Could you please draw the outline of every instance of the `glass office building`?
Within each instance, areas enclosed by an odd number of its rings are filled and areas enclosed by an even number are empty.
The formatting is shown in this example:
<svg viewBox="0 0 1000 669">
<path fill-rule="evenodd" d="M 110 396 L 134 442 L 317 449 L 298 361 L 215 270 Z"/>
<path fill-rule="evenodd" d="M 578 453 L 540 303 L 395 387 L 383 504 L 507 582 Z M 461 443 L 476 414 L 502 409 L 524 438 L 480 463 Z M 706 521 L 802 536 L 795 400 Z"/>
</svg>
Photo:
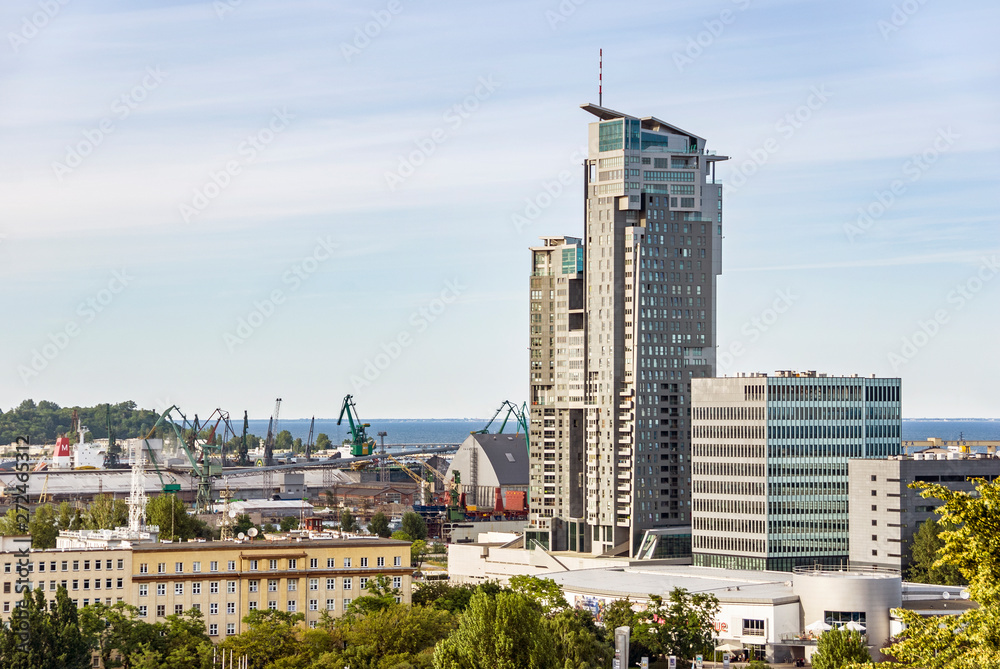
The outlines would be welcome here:
<svg viewBox="0 0 1000 669">
<path fill-rule="evenodd" d="M 694 565 L 789 571 L 796 566 L 846 564 L 849 555 L 848 500 L 848 459 L 853 458 L 883 458 L 901 453 L 900 378 L 831 377 L 810 372 L 780 372 L 773 376 L 763 375 L 692 380 L 692 532 Z"/>
</svg>

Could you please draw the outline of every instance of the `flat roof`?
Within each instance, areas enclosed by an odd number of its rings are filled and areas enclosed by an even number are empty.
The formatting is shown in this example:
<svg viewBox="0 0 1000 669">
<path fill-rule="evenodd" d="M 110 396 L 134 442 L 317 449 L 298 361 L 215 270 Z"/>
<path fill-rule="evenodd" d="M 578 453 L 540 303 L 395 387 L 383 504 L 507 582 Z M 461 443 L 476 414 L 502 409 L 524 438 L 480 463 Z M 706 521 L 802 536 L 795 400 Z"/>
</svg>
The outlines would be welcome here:
<svg viewBox="0 0 1000 669">
<path fill-rule="evenodd" d="M 666 596 L 676 586 L 694 593 L 707 593 L 715 595 L 721 603 L 765 604 L 774 605 L 798 602 L 799 598 L 794 592 L 791 584 L 792 574 L 786 572 L 735 570 L 685 565 L 612 567 L 556 573 L 546 577 L 551 578 L 566 589 L 583 594 L 621 598 L 646 599 L 651 594 Z"/>
<path fill-rule="evenodd" d="M 230 541 L 194 541 L 167 543 L 135 543 L 132 547 L 133 552 L 171 551 L 190 550 L 216 550 L 224 548 L 246 550 L 260 550 L 265 551 L 279 549 L 289 549 L 313 547 L 380 546 L 410 546 L 409 542 L 391 539 L 384 539 L 377 537 L 361 537 L 356 539 L 344 538 L 316 539 L 304 538 L 300 540 L 291 539 L 281 540 L 246 541 L 242 542 Z"/>
</svg>

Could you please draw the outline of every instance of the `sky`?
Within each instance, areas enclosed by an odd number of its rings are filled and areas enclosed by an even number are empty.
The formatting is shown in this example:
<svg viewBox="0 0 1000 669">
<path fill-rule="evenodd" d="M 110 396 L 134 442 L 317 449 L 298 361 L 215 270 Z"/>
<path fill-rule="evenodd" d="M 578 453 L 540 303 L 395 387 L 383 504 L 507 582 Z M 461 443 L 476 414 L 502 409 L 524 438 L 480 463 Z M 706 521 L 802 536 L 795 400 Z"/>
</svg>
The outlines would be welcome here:
<svg viewBox="0 0 1000 669">
<path fill-rule="evenodd" d="M 719 375 L 783 369 L 903 377 L 903 417 L 999 417 L 1000 331 L 1000 151 L 1000 57 L 995 38 L 1000 6 L 985 0 L 848 0 L 836 3 L 792 0 L 416 2 L 397 0 L 350 2 L 235 0 L 202 1 L 8 0 L 0 6 L 0 301 L 5 324 L 0 347 L 0 410 L 42 398 L 66 406 L 135 400 L 141 407 L 207 414 L 217 407 L 265 419 L 281 396 L 283 418 L 334 417 L 349 392 L 366 418 L 488 417 L 504 401 L 526 399 L 529 249 L 541 235 L 583 235 L 582 158 L 591 116 L 578 107 L 597 100 L 599 49 L 603 49 L 603 105 L 636 116 L 654 116 L 707 139 L 709 149 L 732 158 L 716 171 L 724 186 L 723 272 L 718 281 Z"/>
</svg>

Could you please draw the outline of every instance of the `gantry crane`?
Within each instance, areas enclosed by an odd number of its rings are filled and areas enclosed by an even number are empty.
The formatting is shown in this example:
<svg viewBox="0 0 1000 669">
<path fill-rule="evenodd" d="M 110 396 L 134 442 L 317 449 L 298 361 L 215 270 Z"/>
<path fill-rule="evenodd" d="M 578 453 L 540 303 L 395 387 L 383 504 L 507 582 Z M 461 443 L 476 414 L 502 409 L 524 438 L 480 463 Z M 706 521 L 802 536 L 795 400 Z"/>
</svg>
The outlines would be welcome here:
<svg viewBox="0 0 1000 669">
<path fill-rule="evenodd" d="M 186 418 L 176 406 L 172 406 L 163 413 L 146 438 L 145 445 L 152 459 L 152 452 L 149 446 L 148 441 L 159 425 L 166 423 L 173 429 L 179 444 L 191 465 L 194 476 L 198 479 L 196 501 L 196 513 L 209 513 L 213 502 L 212 483 L 212 477 L 219 474 L 221 470 L 213 471 L 209 451 L 213 449 L 215 445 L 203 444 L 198 458 L 193 454 L 196 449 L 197 429 L 196 424 L 191 426 L 191 434 L 190 441 L 184 438 L 182 428 L 173 420 L 167 420 L 172 411 L 177 411 L 181 418 L 183 427 L 190 425 Z M 180 488 L 180 484 L 164 484 L 162 475 L 154 460 L 154 468 L 160 480 L 164 492 L 177 492 Z"/>
<path fill-rule="evenodd" d="M 336 425 L 340 426 L 345 415 L 347 415 L 352 436 L 351 447 L 351 453 L 352 457 L 360 457 L 372 455 L 374 451 L 375 440 L 367 435 L 365 428 L 370 427 L 370 423 L 361 423 L 357 417 L 356 410 L 353 400 L 352 395 L 347 395 L 344 399 L 338 420 Z"/>
<path fill-rule="evenodd" d="M 471 432 L 471 434 L 490 434 L 490 428 L 506 407 L 507 410 L 502 422 L 496 434 L 502 433 L 511 417 L 515 418 L 516 429 L 515 433 L 519 433 L 523 428 L 524 432 L 527 450 L 530 454 L 529 413 L 526 401 L 520 408 L 508 400 L 499 407 L 491 419 L 483 429 Z"/>
<path fill-rule="evenodd" d="M 421 498 L 424 504 L 430 504 L 430 497 L 429 482 L 414 472 L 406 465 L 401 461 L 390 454 L 386 453 L 385 457 L 393 461 L 415 482 L 420 486 L 421 494 Z"/>
</svg>

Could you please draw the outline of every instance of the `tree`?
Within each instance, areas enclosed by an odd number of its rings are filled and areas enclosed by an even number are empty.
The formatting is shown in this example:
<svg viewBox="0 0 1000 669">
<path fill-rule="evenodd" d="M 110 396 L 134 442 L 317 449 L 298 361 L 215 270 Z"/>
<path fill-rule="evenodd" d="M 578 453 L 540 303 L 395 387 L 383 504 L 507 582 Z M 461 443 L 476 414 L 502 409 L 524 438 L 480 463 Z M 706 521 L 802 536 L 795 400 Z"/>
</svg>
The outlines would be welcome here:
<svg viewBox="0 0 1000 669">
<path fill-rule="evenodd" d="M 33 669 L 85 669 L 91 666 L 91 656 L 90 645 L 80 629 L 76 607 L 66 594 L 65 588 L 61 587 L 57 590 L 55 602 L 49 607 L 43 590 L 25 591 L 22 603 L 30 632 L 24 645 L 15 630 L 7 626 L 0 627 L 0 667 L 23 667 Z"/>
<path fill-rule="evenodd" d="M 286 516 L 281 519 L 280 524 L 280 530 L 283 532 L 289 532 L 290 530 L 297 529 L 299 525 L 298 519 L 292 516 Z"/>
<path fill-rule="evenodd" d="M 343 655 L 343 665 L 332 665 L 338 667 L 348 665 L 354 669 L 380 668 L 429 667 L 435 645 L 447 637 L 456 628 L 456 617 L 447 612 L 428 607 L 396 605 L 373 611 L 363 616 L 343 618 L 336 623 L 346 645 Z"/>
<path fill-rule="evenodd" d="M 330 448 L 332 443 L 328 436 L 324 433 L 319 433 L 316 438 L 314 449 L 316 451 L 321 451 L 326 450 Z"/>
<path fill-rule="evenodd" d="M 539 605 L 543 613 L 558 612 L 568 608 L 562 589 L 554 580 L 526 575 L 517 575 L 509 579 L 510 587 L 512 591 L 523 595 Z"/>
<path fill-rule="evenodd" d="M 473 596 L 457 630 L 435 648 L 434 669 L 554 669 L 557 665 L 555 642 L 547 626 L 543 624 L 539 606 L 523 595 L 511 592 L 501 592 L 493 597 L 480 590 Z"/>
<path fill-rule="evenodd" d="M 635 631 L 637 624 L 637 615 L 629 598 L 615 600 L 604 609 L 603 620 L 604 629 L 610 632 L 619 627 L 626 626 Z M 633 635 L 629 648 L 629 666 L 639 664 L 641 657 L 653 655 L 653 652 L 644 645 Z"/>
<path fill-rule="evenodd" d="M 292 449 L 293 443 L 293 439 L 291 433 L 287 430 L 282 430 L 275 436 L 275 445 L 274 447 L 275 451 L 288 451 Z"/>
<path fill-rule="evenodd" d="M 909 567 L 908 581 L 946 585 L 964 585 L 965 581 L 957 567 L 948 563 L 936 564 L 945 542 L 941 538 L 941 532 L 947 529 L 932 517 L 921 524 L 915 536 L 911 547 L 912 561 Z"/>
<path fill-rule="evenodd" d="M 427 550 L 426 542 L 422 540 L 416 540 L 411 545 L 411 565 L 419 570 Z"/>
<path fill-rule="evenodd" d="M 416 584 L 412 594 L 412 601 L 414 605 L 429 606 L 454 613 L 460 613 L 466 610 L 472 597 L 479 588 L 493 595 L 501 589 L 493 582 L 482 583 L 478 586 L 470 584 L 453 585 L 445 581 L 433 581 Z"/>
<path fill-rule="evenodd" d="M 146 650 L 160 659 L 165 649 L 164 641 L 157 627 L 137 618 L 138 608 L 123 603 L 107 606 L 99 602 L 81 609 L 79 616 L 80 627 L 90 646 L 99 653 L 104 667 L 109 668 L 125 666 L 130 659 L 141 654 Z"/>
<path fill-rule="evenodd" d="M 233 534 L 237 535 L 240 533 L 247 533 L 250 528 L 254 527 L 251 517 L 247 514 L 241 514 L 236 517 L 232 530 Z"/>
<path fill-rule="evenodd" d="M 358 529 L 357 521 L 349 509 L 345 508 L 342 512 L 340 518 L 340 528 L 341 532 L 349 533 L 354 532 Z"/>
<path fill-rule="evenodd" d="M 55 548 L 58 531 L 57 520 L 54 509 L 51 505 L 45 504 L 37 507 L 29 523 L 29 529 L 32 539 L 32 548 L 39 549 Z"/>
<path fill-rule="evenodd" d="M 151 498 L 147 504 L 146 513 L 148 524 L 159 526 L 161 539 L 174 540 L 185 540 L 198 537 L 205 538 L 211 538 L 213 533 L 206 523 L 189 515 L 183 502 L 175 495 L 162 494 Z"/>
<path fill-rule="evenodd" d="M 980 479 L 974 492 L 953 491 L 940 484 L 915 483 L 911 487 L 923 489 L 921 496 L 938 498 L 944 502 L 937 510 L 941 522 L 949 528 L 939 534 L 944 543 L 934 566 L 952 565 L 967 580 L 969 597 L 979 605 L 957 616 L 923 617 L 913 611 L 897 609 L 905 628 L 901 638 L 884 652 L 895 658 L 900 667 L 918 667 L 922 669 L 997 669 L 1000 665 L 1000 597 L 1000 479 L 990 482 Z"/>
<path fill-rule="evenodd" d="M 426 540 L 428 532 L 426 523 L 422 516 L 412 511 L 408 511 L 403 514 L 402 519 L 401 530 L 410 536 L 414 540 L 421 539 Z"/>
<path fill-rule="evenodd" d="M 373 534 L 383 538 L 388 538 L 391 533 L 389 527 L 389 519 L 383 512 L 379 511 L 374 514 L 368 526 L 368 531 Z"/>
<path fill-rule="evenodd" d="M 12 506 L 4 516 L 0 517 L 0 535 L 5 536 L 14 536 L 26 534 L 26 530 L 22 527 L 22 522 L 27 523 L 29 516 L 23 512 L 19 513 L 17 509 Z"/>
<path fill-rule="evenodd" d="M 667 601 L 658 595 L 650 595 L 647 609 L 638 615 L 633 636 L 653 653 L 663 656 L 674 655 L 688 662 L 698 654 L 709 654 L 713 649 L 713 619 L 719 608 L 718 599 L 713 595 L 701 593 L 692 594 L 681 588 L 673 588 Z"/>
<path fill-rule="evenodd" d="M 391 536 L 392 539 L 401 541 L 412 542 L 414 539 L 410 535 L 405 532 L 401 530 L 396 530 L 398 531 L 393 532 Z"/>
<path fill-rule="evenodd" d="M 551 633 L 555 644 L 556 657 L 564 659 L 565 666 L 575 669 L 603 669 L 611 664 L 613 653 L 612 640 L 604 638 L 604 634 L 596 624 L 590 612 L 568 608 L 564 608 L 551 617 L 542 620 Z"/>
<path fill-rule="evenodd" d="M 263 669 L 271 662 L 277 659 L 296 655 L 299 649 L 297 639 L 298 622 L 304 619 L 304 614 L 261 609 L 249 612 L 243 619 L 246 629 L 243 633 L 228 637 L 219 645 L 226 650 L 232 650 L 235 656 L 247 655 L 248 659 L 248 669 Z"/>
<path fill-rule="evenodd" d="M 83 520 L 85 529 L 112 529 L 128 525 L 128 505 L 124 499 L 116 499 L 113 495 L 103 494 L 95 497 L 88 507 Z"/>
<path fill-rule="evenodd" d="M 381 575 L 369 580 L 367 590 L 363 595 L 352 600 L 346 613 L 353 615 L 366 615 L 375 611 L 379 611 L 401 605 L 395 599 L 400 596 L 400 590 L 391 587 L 391 582 L 387 576 Z"/>
<path fill-rule="evenodd" d="M 812 664 L 815 669 L 841 669 L 848 666 L 860 664 L 871 664 L 872 661 L 863 636 L 857 631 L 840 628 L 826 631 L 821 635 L 817 643 L 817 651 L 812 657 Z"/>
</svg>

